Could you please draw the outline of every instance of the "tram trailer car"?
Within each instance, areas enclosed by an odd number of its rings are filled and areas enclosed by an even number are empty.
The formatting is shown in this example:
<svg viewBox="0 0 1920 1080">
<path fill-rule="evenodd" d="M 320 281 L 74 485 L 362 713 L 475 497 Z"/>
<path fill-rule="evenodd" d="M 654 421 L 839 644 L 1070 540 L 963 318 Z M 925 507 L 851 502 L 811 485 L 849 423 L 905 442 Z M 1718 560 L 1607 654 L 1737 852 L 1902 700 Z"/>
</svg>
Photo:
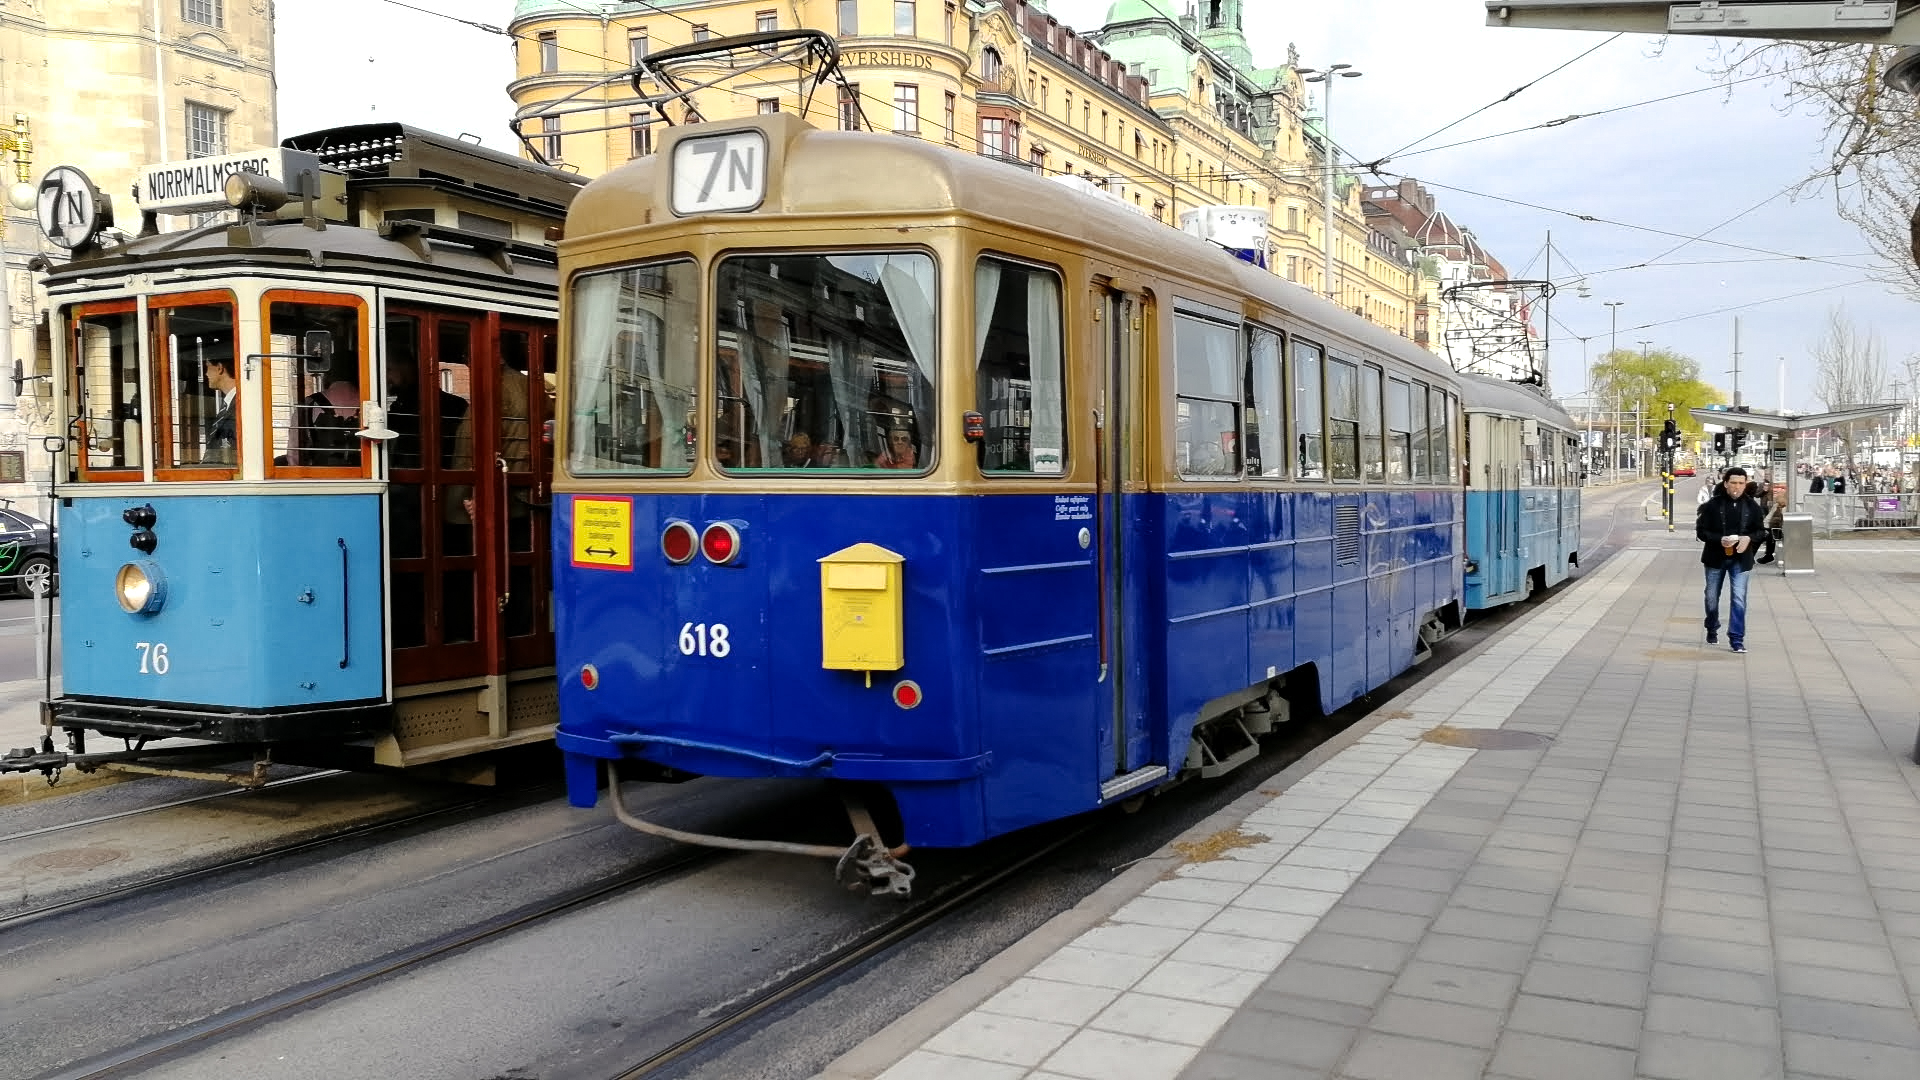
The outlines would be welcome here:
<svg viewBox="0 0 1920 1080">
<path fill-rule="evenodd" d="M 250 174 L 242 220 L 141 236 L 113 246 L 83 245 L 45 277 L 54 315 L 52 395 L 73 436 L 58 462 L 63 585 L 62 690 L 46 707 L 70 744 L 8 765 L 45 768 L 164 754 L 146 743 L 176 737 L 254 747 L 257 759 L 371 767 L 421 767 L 469 781 L 490 777 L 482 752 L 549 739 L 557 710 L 552 675 L 545 422 L 555 347 L 555 259 L 549 235 L 582 182 L 574 176 L 413 128 L 384 124 L 332 129 L 287 139 L 281 161 L 321 198 L 277 203 L 274 183 Z M 87 735 L 129 740 L 133 751 L 87 754 Z"/>
<path fill-rule="evenodd" d="M 1258 737 L 1297 708 L 1329 712 L 1388 682 L 1460 620 L 1463 530 L 1456 378 L 1429 353 L 1197 238 L 999 162 L 893 136 L 816 130 L 793 116 L 674 128 L 657 152 L 590 183 L 571 209 L 561 252 L 564 334 L 555 565 L 563 752 L 571 801 L 592 807 L 602 762 L 724 777 L 811 777 L 871 783 L 891 793 L 909 845 L 959 846 L 1138 795 L 1185 774 L 1216 775 L 1255 756 Z"/>
<path fill-rule="evenodd" d="M 1537 599 L 1570 576 L 1580 559 L 1581 494 L 1579 477 L 1583 452 L 1573 418 L 1535 386 L 1474 375 L 1460 375 L 1459 383 L 1467 430 L 1465 599 L 1469 610 L 1485 610 L 1532 597 Z"/>
</svg>

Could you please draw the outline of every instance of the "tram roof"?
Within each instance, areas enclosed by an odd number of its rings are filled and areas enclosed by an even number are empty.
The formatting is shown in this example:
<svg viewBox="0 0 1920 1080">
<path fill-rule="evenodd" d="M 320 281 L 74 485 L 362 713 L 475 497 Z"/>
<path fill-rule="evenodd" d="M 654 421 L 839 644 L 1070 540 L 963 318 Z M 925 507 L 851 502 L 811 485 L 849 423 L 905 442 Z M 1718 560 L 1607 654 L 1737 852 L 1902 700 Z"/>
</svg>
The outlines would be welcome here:
<svg viewBox="0 0 1920 1080">
<path fill-rule="evenodd" d="M 1464 408 L 1512 413 L 1546 421 L 1564 429 L 1573 430 L 1576 425 L 1572 417 L 1556 402 L 1544 394 L 1537 385 L 1517 383 L 1477 374 L 1458 374 Z"/>
<path fill-rule="evenodd" d="M 283 147 L 315 154 L 324 165 L 344 171 L 352 182 L 376 182 L 382 179 L 430 180 L 460 188 L 521 200 L 559 216 L 586 181 L 582 175 L 525 160 L 463 139 L 399 123 L 372 123 L 334 127 L 291 136 L 281 141 Z"/>
<path fill-rule="evenodd" d="M 389 223 L 393 239 L 376 230 L 336 224 L 318 230 L 298 221 L 264 221 L 248 226 L 220 223 L 180 232 L 144 236 L 107 248 L 92 257 L 51 266 L 44 281 L 49 290 L 61 291 L 63 286 L 110 281 L 131 273 L 196 268 L 219 269 L 238 274 L 270 274 L 276 270 L 326 270 L 344 278 L 357 271 L 420 281 L 437 278 L 499 288 L 553 290 L 556 282 L 553 249 L 460 234 L 458 230 L 423 228 L 409 222 Z"/>
<path fill-rule="evenodd" d="M 1023 167 L 899 135 L 819 129 L 789 114 L 766 114 L 729 122 L 679 127 L 667 131 L 656 154 L 624 164 L 588 184 L 569 208 L 563 256 L 614 233 L 650 227 L 670 202 L 670 178 L 663 167 L 681 139 L 755 127 L 767 133 L 772 160 L 763 206 L 751 215 L 716 214 L 687 221 L 688 225 L 781 216 L 904 216 L 958 213 L 1058 236 L 1118 262 L 1151 265 L 1154 270 L 1259 300 L 1268 308 L 1437 375 L 1454 376 L 1451 368 L 1427 351 L 1307 289 L 1233 256 L 1216 246 L 1111 201 L 1090 196 L 1039 177 Z"/>
</svg>

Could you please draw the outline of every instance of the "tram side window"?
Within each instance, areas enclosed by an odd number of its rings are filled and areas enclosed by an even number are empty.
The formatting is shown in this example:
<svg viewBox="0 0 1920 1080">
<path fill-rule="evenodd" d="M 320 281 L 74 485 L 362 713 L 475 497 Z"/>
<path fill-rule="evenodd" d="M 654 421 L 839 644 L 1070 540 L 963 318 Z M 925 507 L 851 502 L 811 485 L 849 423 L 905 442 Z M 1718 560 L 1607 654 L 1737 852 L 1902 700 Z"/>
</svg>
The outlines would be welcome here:
<svg viewBox="0 0 1920 1080">
<path fill-rule="evenodd" d="M 1360 434 L 1360 450 L 1362 477 L 1368 483 L 1382 483 L 1385 476 L 1382 435 L 1382 388 L 1383 372 L 1379 367 L 1368 365 L 1362 369 Z"/>
<path fill-rule="evenodd" d="M 238 463 L 238 449 L 245 434 L 240 430 L 238 384 L 242 371 L 235 349 L 236 332 L 235 305 L 230 301 L 153 307 L 151 317 L 156 348 L 155 384 L 162 397 L 156 468 L 189 472 L 192 478 L 204 478 L 210 473 L 232 476 Z"/>
<path fill-rule="evenodd" d="M 1411 458 L 1412 466 L 1411 474 L 1414 483 L 1430 482 L 1432 478 L 1429 446 L 1431 429 L 1428 410 L 1429 388 L 1427 384 L 1415 381 L 1412 385 L 1411 398 L 1411 425 L 1413 441 Z"/>
<path fill-rule="evenodd" d="M 1175 326 L 1177 408 L 1175 438 L 1176 467 L 1180 475 L 1195 477 L 1232 477 L 1240 474 L 1239 415 L 1244 395 L 1244 378 L 1241 371 L 1237 328 L 1179 313 Z"/>
<path fill-rule="evenodd" d="M 1411 388 L 1409 382 L 1399 379 L 1389 379 L 1387 384 L 1386 403 L 1387 449 L 1387 479 L 1393 483 L 1407 483 L 1411 480 L 1412 442 L 1412 421 Z"/>
<path fill-rule="evenodd" d="M 357 304 L 295 302 L 270 299 L 268 304 L 269 356 L 267 360 L 273 464 L 277 466 L 344 470 L 344 475 L 361 475 L 362 443 L 355 433 L 362 428 L 361 345 L 365 309 Z"/>
<path fill-rule="evenodd" d="M 139 355 L 136 312 L 129 310 L 83 315 L 74 319 L 72 351 L 77 373 L 78 414 L 84 425 L 84 444 L 81 459 L 83 473 L 139 469 L 143 466 L 139 380 Z"/>
<path fill-rule="evenodd" d="M 717 278 L 715 462 L 723 469 L 815 469 L 923 471 L 932 464 L 937 356 L 936 274 L 932 258 L 916 251 L 741 256 L 722 261 Z"/>
<path fill-rule="evenodd" d="M 1449 470 L 1451 446 L 1451 406 L 1450 395 L 1437 387 L 1432 387 L 1429 394 L 1429 433 L 1430 479 L 1437 483 L 1452 483 L 1452 475 Z"/>
<path fill-rule="evenodd" d="M 1329 456 L 1330 473 L 1334 480 L 1356 480 L 1360 478 L 1359 370 L 1351 362 L 1329 358 L 1327 390 Z"/>
<path fill-rule="evenodd" d="M 1322 354 L 1319 347 L 1296 339 L 1293 344 L 1293 363 L 1295 374 L 1295 417 L 1297 444 L 1297 476 L 1302 479 L 1325 479 L 1324 415 L 1322 397 Z"/>
<path fill-rule="evenodd" d="M 977 407 L 987 421 L 981 460 L 982 472 L 1058 475 L 1065 469 L 1065 411 L 1063 373 L 1061 286 L 1056 273 L 983 256 L 976 266 L 974 284 Z"/>
<path fill-rule="evenodd" d="M 567 465 L 572 474 L 647 472 L 686 473 L 691 469 L 697 368 L 699 279 L 692 261 L 678 261 L 585 275 L 573 283 L 574 317 Z"/>
<path fill-rule="evenodd" d="M 1286 475 L 1285 377 L 1282 354 L 1283 340 L 1280 334 L 1258 327 L 1248 329 L 1248 398 L 1246 450 L 1248 475 L 1278 478 Z"/>
</svg>

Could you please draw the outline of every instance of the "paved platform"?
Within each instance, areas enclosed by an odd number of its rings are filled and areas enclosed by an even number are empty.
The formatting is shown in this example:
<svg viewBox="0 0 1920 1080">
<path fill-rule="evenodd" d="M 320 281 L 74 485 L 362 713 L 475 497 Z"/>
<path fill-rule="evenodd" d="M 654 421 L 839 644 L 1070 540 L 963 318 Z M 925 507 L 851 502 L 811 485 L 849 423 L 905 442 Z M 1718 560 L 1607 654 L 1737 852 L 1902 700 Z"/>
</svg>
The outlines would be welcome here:
<svg viewBox="0 0 1920 1080">
<path fill-rule="evenodd" d="M 1920 770 L 1910 758 L 1920 723 L 1920 544 L 1822 547 L 1815 575 L 1755 574 L 1745 657 L 1702 642 L 1698 548 L 1686 535 L 1640 534 L 1635 545 L 1589 572 L 1437 678 L 1396 700 L 837 1061 L 823 1075 L 834 1080 L 1173 1080 L 1496 1080 L 1726 1080 L 1920 1078 Z"/>
</svg>

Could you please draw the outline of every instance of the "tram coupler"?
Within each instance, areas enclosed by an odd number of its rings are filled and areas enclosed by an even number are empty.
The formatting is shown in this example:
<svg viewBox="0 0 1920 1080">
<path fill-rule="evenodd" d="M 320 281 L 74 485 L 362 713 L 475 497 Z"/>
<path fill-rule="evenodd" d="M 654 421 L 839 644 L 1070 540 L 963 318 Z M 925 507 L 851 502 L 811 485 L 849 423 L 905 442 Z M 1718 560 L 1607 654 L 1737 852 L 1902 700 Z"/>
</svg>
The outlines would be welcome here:
<svg viewBox="0 0 1920 1080">
<path fill-rule="evenodd" d="M 835 878 L 853 892 L 865 888 L 874 896 L 889 895 L 902 899 L 911 897 L 914 870 L 898 858 L 909 850 L 905 844 L 889 850 L 880 838 L 880 833 L 871 813 L 857 795 L 848 790 L 842 794 L 843 803 L 856 834 L 855 841 L 836 862 Z"/>
</svg>

